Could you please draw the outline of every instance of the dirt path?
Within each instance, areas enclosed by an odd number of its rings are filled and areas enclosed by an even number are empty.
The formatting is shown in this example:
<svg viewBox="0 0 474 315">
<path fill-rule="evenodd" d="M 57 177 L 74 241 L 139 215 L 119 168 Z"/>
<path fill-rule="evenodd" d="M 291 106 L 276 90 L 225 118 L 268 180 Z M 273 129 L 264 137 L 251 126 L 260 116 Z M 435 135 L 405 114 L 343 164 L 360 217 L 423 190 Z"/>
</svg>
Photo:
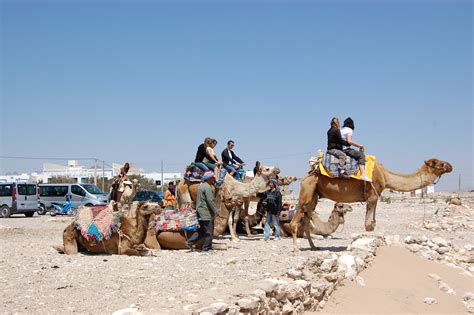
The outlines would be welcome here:
<svg viewBox="0 0 474 315">
<path fill-rule="evenodd" d="M 469 314 L 462 302 L 462 298 L 465 293 L 473 290 L 474 284 L 474 278 L 468 276 L 457 270 L 438 263 L 426 260 L 401 247 L 383 247 L 378 250 L 376 258 L 373 264 L 370 268 L 363 271 L 360 275 L 365 282 L 365 286 L 352 282 L 347 282 L 344 287 L 339 288 L 325 307 L 323 314 L 358 313 L 372 313 L 376 314 L 401 313 Z M 439 287 L 438 281 L 429 277 L 430 274 L 436 274 L 455 291 L 455 295 L 444 293 Z M 433 298 L 437 300 L 437 304 L 429 305 L 424 303 L 425 298 Z"/>
</svg>

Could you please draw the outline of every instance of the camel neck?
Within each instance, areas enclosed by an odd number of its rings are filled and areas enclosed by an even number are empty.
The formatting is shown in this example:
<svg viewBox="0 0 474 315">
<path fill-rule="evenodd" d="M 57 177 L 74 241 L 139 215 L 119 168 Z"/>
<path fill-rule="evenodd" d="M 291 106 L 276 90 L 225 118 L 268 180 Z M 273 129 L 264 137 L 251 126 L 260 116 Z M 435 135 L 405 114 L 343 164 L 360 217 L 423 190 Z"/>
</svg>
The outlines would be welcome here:
<svg viewBox="0 0 474 315">
<path fill-rule="evenodd" d="M 392 189 L 396 191 L 404 192 L 408 192 L 416 190 L 425 187 L 430 184 L 431 184 L 436 180 L 437 176 L 427 170 L 425 166 L 414 173 L 410 174 L 400 174 L 384 168 L 384 173 L 386 188 Z"/>
<path fill-rule="evenodd" d="M 331 234 L 336 231 L 339 225 L 339 215 L 333 211 L 330 215 L 327 222 L 323 221 L 317 216 L 313 217 L 313 222 L 317 231 L 316 230 L 316 234 L 321 235 L 327 235 Z"/>
</svg>

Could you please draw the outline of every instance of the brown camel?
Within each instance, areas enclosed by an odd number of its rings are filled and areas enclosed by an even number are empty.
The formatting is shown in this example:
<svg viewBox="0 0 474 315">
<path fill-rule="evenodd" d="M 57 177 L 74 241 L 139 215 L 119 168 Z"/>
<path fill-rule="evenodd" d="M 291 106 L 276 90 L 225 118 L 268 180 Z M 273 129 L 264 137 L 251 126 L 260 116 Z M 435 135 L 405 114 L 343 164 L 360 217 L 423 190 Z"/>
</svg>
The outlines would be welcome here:
<svg viewBox="0 0 474 315">
<path fill-rule="evenodd" d="M 223 196 L 226 196 L 227 204 L 239 204 L 241 201 L 237 199 L 251 197 L 266 190 L 267 181 L 271 178 L 275 178 L 278 174 L 280 172 L 278 168 L 269 166 L 260 166 L 260 172 L 248 183 L 241 183 L 228 174 L 224 177 L 224 181 L 220 188 L 216 193 L 216 203 L 219 209 L 223 201 Z M 196 201 L 197 195 L 198 183 L 192 183 L 183 181 L 178 184 L 177 193 L 178 207 L 180 208 L 186 204 L 191 204 Z M 233 241 L 238 241 L 239 239 L 235 231 L 231 216 L 229 214 L 228 221 L 230 231 Z M 241 207 L 236 207 L 236 217 L 240 217 Z M 245 207 L 245 211 L 248 211 L 248 203 L 244 203 Z M 232 200 L 231 203 L 227 201 Z M 248 233 L 250 230 L 248 227 Z"/>
<path fill-rule="evenodd" d="M 311 220 L 312 222 L 310 230 L 310 234 L 317 235 L 328 236 L 335 232 L 339 226 L 345 224 L 345 214 L 352 211 L 352 207 L 348 204 L 342 203 L 336 203 L 329 217 L 327 222 L 321 220 L 317 214 L 313 213 Z M 282 230 L 289 235 L 291 235 L 291 229 L 290 222 L 281 222 L 281 226 Z M 303 223 L 304 222 L 300 221 L 300 225 L 298 231 L 298 237 L 300 238 L 304 237 Z"/>
<path fill-rule="evenodd" d="M 53 246 L 58 252 L 70 255 L 76 254 L 80 251 L 96 254 L 120 254 L 140 256 L 146 255 L 148 251 L 143 244 L 146 236 L 150 215 L 160 213 L 162 210 L 158 203 L 144 202 L 134 202 L 131 207 L 131 211 L 126 215 L 122 216 L 120 220 L 120 228 L 118 232 L 112 234 L 110 238 L 97 243 L 93 240 L 89 240 L 83 237 L 81 233 L 76 227 L 74 222 L 67 226 L 63 233 L 63 245 Z M 130 214 L 136 214 L 134 217 Z"/>
<path fill-rule="evenodd" d="M 419 189 L 433 183 L 444 174 L 451 172 L 453 168 L 449 163 L 436 159 L 431 159 L 424 162 L 419 170 L 411 174 L 399 174 L 385 168 L 382 164 L 376 163 L 373 172 L 372 183 L 350 178 L 332 178 L 313 172 L 302 180 L 299 198 L 299 208 L 295 214 L 290 224 L 293 237 L 294 250 L 298 250 L 296 240 L 300 221 L 304 220 L 305 233 L 312 249 L 316 249 L 310 235 L 310 219 L 317 204 L 319 197 L 323 198 L 327 198 L 337 202 L 351 203 L 354 202 L 367 202 L 365 224 L 366 231 L 374 231 L 376 222 L 374 217 L 378 199 L 383 190 L 387 188 L 397 191 L 407 192 Z"/>
</svg>

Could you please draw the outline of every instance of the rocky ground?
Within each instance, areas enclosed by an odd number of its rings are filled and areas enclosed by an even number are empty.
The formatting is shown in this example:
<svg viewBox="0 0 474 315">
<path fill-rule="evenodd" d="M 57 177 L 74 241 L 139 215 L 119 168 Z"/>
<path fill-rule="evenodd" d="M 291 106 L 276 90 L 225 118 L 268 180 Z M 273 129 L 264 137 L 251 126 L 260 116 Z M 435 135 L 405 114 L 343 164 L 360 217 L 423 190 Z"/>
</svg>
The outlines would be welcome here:
<svg viewBox="0 0 474 315">
<path fill-rule="evenodd" d="M 472 260 L 474 232 L 474 193 L 461 194 L 462 206 L 447 205 L 445 200 L 450 194 L 437 194 L 424 199 L 395 196 L 385 196 L 378 206 L 376 232 L 357 236 L 364 231 L 364 204 L 353 204 L 354 211 L 346 215 L 346 227 L 329 238 L 316 240 L 319 251 L 310 251 L 306 240 L 300 240 L 301 252 L 292 253 L 292 239 L 264 242 L 259 235 L 249 239 L 244 237 L 240 243 L 231 243 L 227 237 L 220 241 L 228 244 L 228 249 L 207 254 L 183 251 L 159 251 L 152 257 L 96 256 L 85 255 L 67 256 L 56 253 L 51 246 L 62 242 L 62 231 L 71 219 L 63 217 L 35 216 L 31 219 L 20 216 L 0 220 L 1 249 L 0 254 L 0 313 L 111 313 L 129 308 L 146 314 L 157 313 L 187 314 L 200 311 L 237 313 L 246 311 L 269 310 L 288 313 L 322 309 L 338 286 L 345 281 L 362 281 L 357 274 L 370 265 L 376 254 L 376 248 L 388 243 L 404 246 L 422 257 L 462 269 L 466 277 L 472 277 L 474 264 Z M 317 208 L 323 219 L 327 218 L 334 204 L 329 201 L 322 201 Z M 472 306 L 473 297 L 466 292 L 458 298 L 465 299 L 466 311 Z"/>
</svg>

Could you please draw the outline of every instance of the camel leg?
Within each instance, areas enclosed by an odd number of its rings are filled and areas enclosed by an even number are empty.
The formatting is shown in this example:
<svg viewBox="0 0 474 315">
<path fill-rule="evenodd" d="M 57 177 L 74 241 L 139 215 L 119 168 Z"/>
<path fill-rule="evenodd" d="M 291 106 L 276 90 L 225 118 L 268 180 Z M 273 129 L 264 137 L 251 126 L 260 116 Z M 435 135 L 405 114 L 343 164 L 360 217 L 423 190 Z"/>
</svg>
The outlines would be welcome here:
<svg viewBox="0 0 474 315">
<path fill-rule="evenodd" d="M 317 176 L 309 176 L 302 180 L 299 201 L 299 207 L 290 223 L 290 227 L 292 232 L 293 237 L 293 241 L 294 251 L 298 251 L 299 249 L 297 245 L 298 227 L 302 219 L 305 220 L 305 212 L 312 214 L 317 204 L 318 196 L 316 191 L 318 180 Z M 311 246 L 312 242 L 309 232 L 307 234 Z"/>
<path fill-rule="evenodd" d="M 244 220 L 245 228 L 246 232 L 248 237 L 251 237 L 252 235 L 249 224 L 249 220 L 248 217 L 250 201 L 249 199 L 248 199 L 244 201 L 244 208 L 245 206 L 244 212 L 245 216 L 243 220 Z"/>
<path fill-rule="evenodd" d="M 233 221 L 233 225 L 232 225 L 234 236 L 237 242 L 238 240 L 239 242 L 239 238 L 237 234 L 237 223 L 239 222 L 240 218 L 241 207 L 240 206 L 236 206 L 236 209 L 234 213 Z"/>
<path fill-rule="evenodd" d="M 366 231 L 374 231 L 376 225 L 375 214 L 378 199 L 377 196 L 370 196 L 367 201 L 366 209 L 366 213 L 365 226 Z"/>
<path fill-rule="evenodd" d="M 69 224 L 63 233 L 63 247 L 64 253 L 70 255 L 74 255 L 78 253 L 78 247 L 77 242 L 75 237 L 74 224 Z"/>
<path fill-rule="evenodd" d="M 304 220 L 304 232 L 311 248 L 311 250 L 315 250 L 317 249 L 313 242 L 310 231 L 311 215 L 308 214 L 310 213 L 305 213 Z"/>
<path fill-rule="evenodd" d="M 234 226 L 233 221 L 234 223 L 234 215 L 231 213 L 230 212 L 228 219 L 228 225 L 230 232 L 232 240 L 232 241 L 237 242 L 240 240 L 238 238 L 233 227 Z"/>
</svg>

